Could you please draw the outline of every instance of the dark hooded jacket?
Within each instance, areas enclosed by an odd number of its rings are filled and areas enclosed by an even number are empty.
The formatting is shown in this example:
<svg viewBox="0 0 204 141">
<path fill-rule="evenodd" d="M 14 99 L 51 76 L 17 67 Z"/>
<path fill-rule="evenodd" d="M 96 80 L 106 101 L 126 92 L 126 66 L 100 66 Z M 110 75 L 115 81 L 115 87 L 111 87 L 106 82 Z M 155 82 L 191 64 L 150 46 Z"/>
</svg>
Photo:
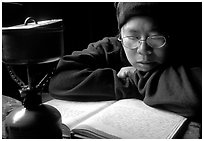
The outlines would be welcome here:
<svg viewBox="0 0 204 141">
<path fill-rule="evenodd" d="M 135 98 L 143 100 L 147 105 L 166 109 L 187 117 L 198 117 L 201 113 L 201 86 L 202 82 L 201 75 L 201 67 L 191 67 L 183 65 L 176 65 L 164 64 L 146 73 L 137 71 L 131 76 L 124 79 L 117 78 L 117 74 L 122 67 L 131 66 L 126 57 L 122 46 L 115 36 L 110 38 L 105 38 L 95 43 L 89 44 L 88 48 L 81 51 L 74 51 L 71 55 L 67 55 L 62 58 L 59 63 L 54 77 L 50 80 L 49 91 L 54 98 L 66 100 L 84 100 L 88 101 L 93 100 L 118 100 L 128 98 Z"/>
</svg>

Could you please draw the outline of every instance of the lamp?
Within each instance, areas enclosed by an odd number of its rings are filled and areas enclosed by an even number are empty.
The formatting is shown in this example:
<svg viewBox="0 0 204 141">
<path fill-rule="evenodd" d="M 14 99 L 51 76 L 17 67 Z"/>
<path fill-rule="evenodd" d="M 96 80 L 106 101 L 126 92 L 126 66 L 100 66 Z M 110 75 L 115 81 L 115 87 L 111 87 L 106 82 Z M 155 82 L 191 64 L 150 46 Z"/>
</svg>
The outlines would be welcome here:
<svg viewBox="0 0 204 141">
<path fill-rule="evenodd" d="M 39 138 L 43 139 L 47 138 L 62 138 L 61 121 L 61 116 L 58 110 L 51 106 L 43 104 L 41 98 L 41 94 L 46 85 L 54 72 L 57 63 L 63 54 L 63 34 L 62 19 L 57 19 L 41 21 L 37 22 L 34 18 L 28 17 L 22 25 L 17 25 L 15 26 L 2 28 L 2 60 L 6 65 L 11 77 L 20 87 L 19 91 L 22 98 L 23 106 L 11 112 L 6 119 L 5 122 L 6 138 L 25 138 L 30 139 Z M 20 72 L 26 74 L 27 82 L 21 78 L 20 74 L 17 74 L 15 69 L 16 67 L 26 71 L 24 72 Z"/>
</svg>

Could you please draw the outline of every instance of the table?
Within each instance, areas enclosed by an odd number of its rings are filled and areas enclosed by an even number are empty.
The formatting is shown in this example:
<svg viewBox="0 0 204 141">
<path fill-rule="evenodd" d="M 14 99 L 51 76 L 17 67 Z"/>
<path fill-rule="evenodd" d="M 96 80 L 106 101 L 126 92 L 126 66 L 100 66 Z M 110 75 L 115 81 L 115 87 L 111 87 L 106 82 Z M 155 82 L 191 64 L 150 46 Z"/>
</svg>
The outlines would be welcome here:
<svg viewBox="0 0 204 141">
<path fill-rule="evenodd" d="M 5 133 L 4 122 L 7 115 L 12 111 L 21 106 L 22 106 L 21 102 L 13 98 L 6 96 L 3 95 L 2 98 L 2 138 L 6 138 Z M 202 128 L 200 123 L 192 121 L 190 121 L 185 131 L 184 130 L 184 134 L 181 135 L 182 140 L 183 139 L 197 139 L 202 138 L 201 134 L 201 130 Z M 48 94 L 43 94 L 42 97 L 43 102 L 47 101 L 53 98 Z"/>
</svg>

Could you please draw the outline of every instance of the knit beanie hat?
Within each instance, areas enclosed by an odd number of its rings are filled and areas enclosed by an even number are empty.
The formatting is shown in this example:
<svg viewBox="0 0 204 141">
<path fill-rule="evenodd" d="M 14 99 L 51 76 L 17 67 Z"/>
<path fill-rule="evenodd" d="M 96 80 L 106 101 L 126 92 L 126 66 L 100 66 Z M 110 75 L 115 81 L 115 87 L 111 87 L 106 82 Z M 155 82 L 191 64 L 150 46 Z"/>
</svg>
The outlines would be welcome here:
<svg viewBox="0 0 204 141">
<path fill-rule="evenodd" d="M 170 9 L 171 6 L 167 6 L 169 5 L 169 3 L 159 2 L 117 2 L 119 3 L 115 3 L 117 20 L 118 21 L 118 25 L 119 31 L 123 25 L 132 17 L 137 16 L 149 16 L 158 21 L 167 22 L 167 21 L 169 18 L 169 14 L 173 12 L 175 10 Z"/>
</svg>

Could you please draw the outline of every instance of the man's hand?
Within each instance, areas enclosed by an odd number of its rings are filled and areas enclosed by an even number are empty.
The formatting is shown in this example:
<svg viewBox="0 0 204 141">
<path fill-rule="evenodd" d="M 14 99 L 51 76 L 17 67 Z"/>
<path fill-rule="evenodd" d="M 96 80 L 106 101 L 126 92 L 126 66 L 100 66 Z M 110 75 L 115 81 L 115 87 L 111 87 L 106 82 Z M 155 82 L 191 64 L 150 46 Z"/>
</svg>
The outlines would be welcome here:
<svg viewBox="0 0 204 141">
<path fill-rule="evenodd" d="M 118 77 L 123 79 L 127 77 L 132 75 L 136 69 L 137 68 L 135 68 L 131 66 L 132 67 L 125 67 L 121 68 L 117 75 Z"/>
</svg>

